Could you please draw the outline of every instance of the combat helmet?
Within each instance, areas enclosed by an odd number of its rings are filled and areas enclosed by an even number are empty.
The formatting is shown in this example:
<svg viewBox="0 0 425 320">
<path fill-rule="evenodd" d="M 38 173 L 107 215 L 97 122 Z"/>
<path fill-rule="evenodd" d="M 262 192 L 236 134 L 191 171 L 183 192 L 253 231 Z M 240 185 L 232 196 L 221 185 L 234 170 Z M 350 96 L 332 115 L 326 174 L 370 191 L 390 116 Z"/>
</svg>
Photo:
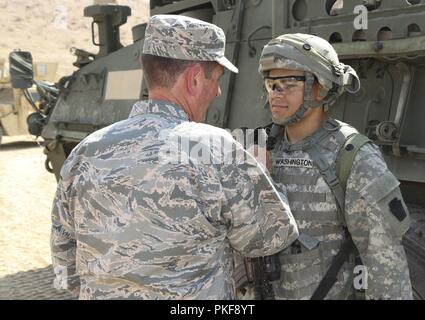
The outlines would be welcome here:
<svg viewBox="0 0 425 320">
<path fill-rule="evenodd" d="M 304 103 L 293 116 L 285 120 L 281 125 L 285 125 L 297 122 L 303 117 L 308 108 L 322 106 L 327 110 L 343 92 L 356 93 L 360 88 L 360 82 L 355 70 L 350 66 L 344 64 L 339 61 L 337 53 L 330 43 L 323 39 L 314 35 L 297 33 L 282 35 L 270 41 L 264 48 L 261 55 L 259 63 L 259 71 L 264 77 L 267 76 L 269 71 L 275 69 L 284 69 L 305 71 Z M 311 91 L 316 78 L 321 86 L 319 93 L 323 98 L 323 102 L 313 101 L 311 98 Z"/>
</svg>

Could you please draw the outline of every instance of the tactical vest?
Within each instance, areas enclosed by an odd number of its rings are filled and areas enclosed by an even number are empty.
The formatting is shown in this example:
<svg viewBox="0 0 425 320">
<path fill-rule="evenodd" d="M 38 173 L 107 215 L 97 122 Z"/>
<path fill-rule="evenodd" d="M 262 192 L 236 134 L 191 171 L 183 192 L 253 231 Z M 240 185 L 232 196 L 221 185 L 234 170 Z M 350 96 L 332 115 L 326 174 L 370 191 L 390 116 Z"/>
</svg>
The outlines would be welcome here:
<svg viewBox="0 0 425 320">
<path fill-rule="evenodd" d="M 278 257 L 281 265 L 281 278 L 273 282 L 274 295 L 276 299 L 309 299 L 312 295 L 328 270 L 335 255 L 339 252 L 341 245 L 346 238 L 345 224 L 343 211 L 344 193 L 337 176 L 336 159 L 341 148 L 346 143 L 347 139 L 357 133 L 354 128 L 344 123 L 329 118 L 322 127 L 310 137 L 296 144 L 289 144 L 283 136 L 278 136 L 273 151 L 273 178 L 278 183 L 283 183 L 287 190 L 288 200 L 294 217 L 298 225 L 300 236 L 290 247 L 279 253 Z M 355 293 L 352 289 L 354 262 L 354 255 L 351 256 L 338 273 L 337 280 L 325 298 L 330 299 L 347 299 Z M 347 178 L 349 173 L 349 169 L 343 168 Z"/>
</svg>

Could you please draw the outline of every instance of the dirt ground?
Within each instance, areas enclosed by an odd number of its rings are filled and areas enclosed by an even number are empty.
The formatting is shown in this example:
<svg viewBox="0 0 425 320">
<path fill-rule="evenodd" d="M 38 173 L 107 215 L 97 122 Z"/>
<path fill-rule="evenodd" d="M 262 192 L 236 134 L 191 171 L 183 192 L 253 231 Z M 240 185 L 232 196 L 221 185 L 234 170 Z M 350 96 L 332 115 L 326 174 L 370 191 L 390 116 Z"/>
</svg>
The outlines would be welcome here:
<svg viewBox="0 0 425 320">
<path fill-rule="evenodd" d="M 0 44 L 0 59 L 7 59 L 10 52 L 17 49 L 31 52 L 35 62 L 55 62 L 59 64 L 56 80 L 65 75 L 69 75 L 76 69 L 72 64 L 77 58 L 69 52 L 74 47 L 86 50 L 96 54 L 100 49 L 92 44 L 91 28 L 92 18 L 84 16 L 84 8 L 95 3 L 100 3 L 102 0 L 83 0 L 77 1 L 55 0 L 48 1 L 42 0 L 0 0 L 0 28 L 2 32 Z M 126 23 L 120 29 L 120 38 L 123 45 L 133 44 L 132 27 L 147 21 L 149 14 L 149 0 L 115 0 L 116 4 L 129 6 L 132 12 Z M 102 2 L 115 2 L 106 0 Z"/>
<path fill-rule="evenodd" d="M 3 141 L 0 147 L 0 299 L 40 299 L 67 298 L 67 294 L 59 294 L 52 286 L 53 277 L 51 263 L 49 243 L 50 233 L 50 214 L 51 206 L 56 187 L 56 182 L 53 174 L 48 173 L 44 168 L 45 155 L 42 148 L 29 136 L 20 136 L 16 137 L 3 137 Z"/>
<path fill-rule="evenodd" d="M 40 146 L 32 140 L 31 136 L 21 136 L 19 137 L 4 137 L 0 149 L 0 299 L 64 299 L 69 297 L 65 294 L 59 294 L 52 287 L 53 276 L 49 248 L 50 226 L 50 210 L 56 186 L 54 175 L 48 173 L 44 168 L 45 157 Z M 16 49 L 31 51 L 34 61 L 55 62 L 59 64 L 57 79 L 76 70 L 72 65 L 76 58 L 68 51 L 73 47 L 82 48 L 97 54 L 98 48 L 92 45 L 90 26 L 93 18 L 84 17 L 83 12 L 85 7 L 103 0 L 83 0 L 78 2 L 59 0 L 48 1 L 34 0 L 30 2 L 23 0 L 0 0 L 0 28 L 2 32 L 0 44 L 0 60 L 6 61 L 6 68 L 3 76 L 7 76 L 7 59 L 10 52 Z M 126 46 L 133 42 L 131 28 L 138 24 L 146 22 L 149 15 L 149 0 L 126 0 L 106 1 L 130 6 L 132 13 L 125 25 L 120 28 L 121 43 Z"/>
</svg>

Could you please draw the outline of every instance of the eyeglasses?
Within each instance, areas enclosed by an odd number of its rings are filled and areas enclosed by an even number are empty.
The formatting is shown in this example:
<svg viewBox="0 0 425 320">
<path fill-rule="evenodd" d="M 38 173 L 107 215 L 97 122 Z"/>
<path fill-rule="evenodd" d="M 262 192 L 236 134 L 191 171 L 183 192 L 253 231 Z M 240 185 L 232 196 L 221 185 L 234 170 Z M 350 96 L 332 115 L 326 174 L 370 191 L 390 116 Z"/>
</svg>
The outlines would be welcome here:
<svg viewBox="0 0 425 320">
<path fill-rule="evenodd" d="M 286 92 L 286 93 L 290 92 L 295 89 L 298 85 L 297 81 L 305 81 L 305 76 L 286 76 L 282 77 L 265 77 L 264 80 L 264 84 L 267 91 L 269 93 L 276 91 L 280 93 Z"/>
</svg>

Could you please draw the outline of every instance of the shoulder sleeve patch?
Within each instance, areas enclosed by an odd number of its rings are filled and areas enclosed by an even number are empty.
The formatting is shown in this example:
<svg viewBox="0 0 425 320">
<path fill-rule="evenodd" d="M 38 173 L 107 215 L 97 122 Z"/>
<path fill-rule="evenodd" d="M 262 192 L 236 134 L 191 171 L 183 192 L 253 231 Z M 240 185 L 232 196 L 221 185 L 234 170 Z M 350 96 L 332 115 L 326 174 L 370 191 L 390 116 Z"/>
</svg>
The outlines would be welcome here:
<svg viewBox="0 0 425 320">
<path fill-rule="evenodd" d="M 391 213 L 396 217 L 399 222 L 403 221 L 407 216 L 407 214 L 402 204 L 402 201 L 396 197 L 391 202 L 390 200 L 389 206 Z"/>
</svg>

